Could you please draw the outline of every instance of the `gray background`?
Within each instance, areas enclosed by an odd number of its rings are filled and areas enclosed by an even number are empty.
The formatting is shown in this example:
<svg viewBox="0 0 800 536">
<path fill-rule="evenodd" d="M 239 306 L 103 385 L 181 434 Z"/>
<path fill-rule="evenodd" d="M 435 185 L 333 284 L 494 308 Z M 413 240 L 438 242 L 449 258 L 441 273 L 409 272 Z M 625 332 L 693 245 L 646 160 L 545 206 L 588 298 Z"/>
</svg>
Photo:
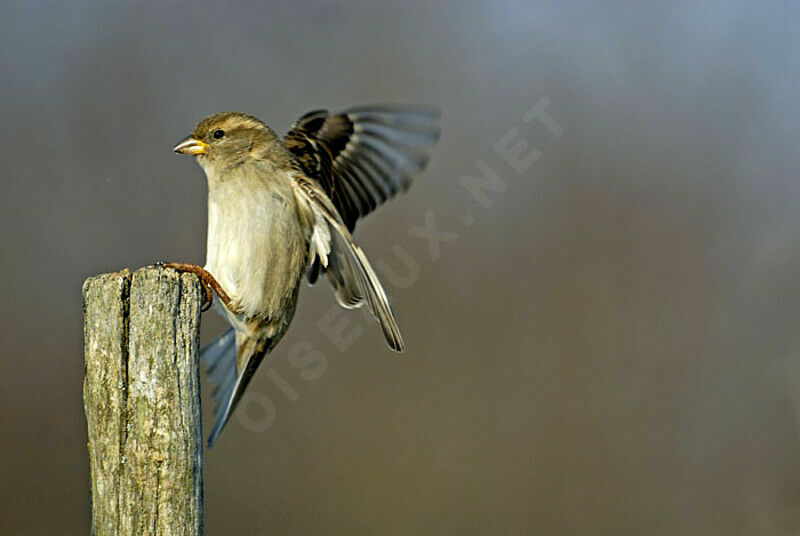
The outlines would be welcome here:
<svg viewBox="0 0 800 536">
<path fill-rule="evenodd" d="M 420 277 L 407 289 L 387 284 L 409 348 L 401 359 L 386 349 L 378 328 L 356 313 L 341 313 L 364 333 L 343 352 L 316 326 L 334 302 L 327 286 L 304 290 L 293 327 L 252 387 L 276 404 L 275 422 L 264 432 L 252 432 L 235 418 L 206 459 L 207 534 L 797 534 L 800 529 L 800 338 L 800 184 L 798 180 L 800 12 L 795 2 L 668 2 L 304 3 L 150 2 L 89 4 L 3 1 L 0 22 L 0 185 L 0 296 L 0 425 L 0 534 L 86 534 L 89 520 L 85 422 L 81 408 L 82 350 L 80 285 L 87 275 L 164 259 L 204 262 L 206 182 L 196 164 L 169 151 L 204 115 L 227 108 L 250 112 L 282 131 L 305 110 L 375 102 L 430 102 L 443 106 L 443 136 L 429 169 L 408 193 L 361 224 L 356 236 L 370 257 L 401 269 L 390 248 L 398 243 L 416 260 Z M 484 159 L 509 186 L 484 209 L 458 182 Z M 520 176 L 492 148 L 512 126 L 543 155 Z M 287 359 L 289 347 L 306 340 L 328 358 L 323 375 L 309 381 Z M 459 235 L 432 261 L 426 241 L 408 233 L 431 210 L 440 228 Z M 559 138 L 520 117 L 542 97 L 564 133 Z M 298 394 L 293 402 L 270 380 L 266 368 L 280 375 Z M 222 328 L 211 313 L 204 318 L 204 341 Z M 264 424 L 265 412 L 252 405 L 246 415 Z"/>
</svg>

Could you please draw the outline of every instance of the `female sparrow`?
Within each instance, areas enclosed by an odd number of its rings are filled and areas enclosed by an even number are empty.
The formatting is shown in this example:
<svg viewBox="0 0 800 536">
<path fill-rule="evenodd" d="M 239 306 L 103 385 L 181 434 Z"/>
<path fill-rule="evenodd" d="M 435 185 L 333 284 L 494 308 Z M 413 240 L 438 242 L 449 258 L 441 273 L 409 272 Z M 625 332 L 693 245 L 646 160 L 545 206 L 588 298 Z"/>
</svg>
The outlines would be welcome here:
<svg viewBox="0 0 800 536">
<path fill-rule="evenodd" d="M 208 231 L 206 267 L 171 262 L 167 266 L 199 275 L 208 296 L 232 327 L 201 351 L 215 389 L 216 419 L 207 444 L 212 447 L 264 356 L 281 340 L 293 317 L 303 274 L 313 284 L 321 273 L 326 273 L 340 305 L 351 309 L 367 303 L 393 350 L 403 351 L 403 341 L 385 292 L 362 250 L 354 242 L 351 234 L 358 219 L 410 185 L 413 176 L 423 170 L 428 158 L 427 150 L 438 138 L 438 112 L 420 108 L 374 106 L 354 108 L 334 116 L 323 110 L 310 112 L 299 119 L 282 140 L 260 120 L 242 113 L 221 112 L 201 120 L 190 136 L 173 148 L 175 152 L 195 156 L 208 180 Z"/>
</svg>

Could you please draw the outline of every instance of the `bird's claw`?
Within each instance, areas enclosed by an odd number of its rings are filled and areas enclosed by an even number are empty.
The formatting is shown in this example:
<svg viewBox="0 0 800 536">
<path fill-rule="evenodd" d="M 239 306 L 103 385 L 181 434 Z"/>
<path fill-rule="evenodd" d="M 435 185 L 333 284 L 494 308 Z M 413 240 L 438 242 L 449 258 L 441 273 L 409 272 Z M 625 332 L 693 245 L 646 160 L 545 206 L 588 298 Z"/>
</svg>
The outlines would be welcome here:
<svg viewBox="0 0 800 536">
<path fill-rule="evenodd" d="M 203 289 L 204 293 L 204 300 L 201 306 L 201 312 L 204 312 L 210 309 L 213 304 L 213 296 L 211 288 L 200 278 L 201 285 Z"/>
</svg>

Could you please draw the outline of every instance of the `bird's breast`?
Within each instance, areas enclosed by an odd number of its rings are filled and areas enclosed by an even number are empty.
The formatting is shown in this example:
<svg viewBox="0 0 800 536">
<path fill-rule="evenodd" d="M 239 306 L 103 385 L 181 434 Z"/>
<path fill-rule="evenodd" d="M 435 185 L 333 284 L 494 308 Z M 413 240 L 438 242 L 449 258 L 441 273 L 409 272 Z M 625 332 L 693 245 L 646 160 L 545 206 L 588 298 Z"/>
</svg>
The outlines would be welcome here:
<svg viewBox="0 0 800 536">
<path fill-rule="evenodd" d="M 248 184 L 241 181 L 230 181 L 209 189 L 207 252 L 206 266 L 246 316 L 260 316 L 275 318 L 282 316 L 287 308 L 293 308 L 296 290 L 305 269 L 307 253 L 307 232 L 298 220 L 296 204 L 289 182 L 285 189 L 279 184 Z"/>
</svg>

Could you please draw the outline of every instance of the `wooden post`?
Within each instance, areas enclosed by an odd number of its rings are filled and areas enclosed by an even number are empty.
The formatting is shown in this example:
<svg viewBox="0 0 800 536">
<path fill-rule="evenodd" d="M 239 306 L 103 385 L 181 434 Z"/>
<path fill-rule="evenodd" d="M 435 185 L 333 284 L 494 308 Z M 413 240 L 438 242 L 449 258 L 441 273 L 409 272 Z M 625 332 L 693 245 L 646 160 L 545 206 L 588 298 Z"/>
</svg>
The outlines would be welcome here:
<svg viewBox="0 0 800 536">
<path fill-rule="evenodd" d="M 145 267 L 131 275 L 127 270 L 91 277 L 83 285 L 85 352 L 84 404 L 88 427 L 88 446 L 91 477 L 92 533 L 98 536 L 155 534 L 200 535 L 203 531 L 203 450 L 199 388 L 198 353 L 201 300 L 201 288 L 196 276 L 158 267 Z"/>
</svg>

